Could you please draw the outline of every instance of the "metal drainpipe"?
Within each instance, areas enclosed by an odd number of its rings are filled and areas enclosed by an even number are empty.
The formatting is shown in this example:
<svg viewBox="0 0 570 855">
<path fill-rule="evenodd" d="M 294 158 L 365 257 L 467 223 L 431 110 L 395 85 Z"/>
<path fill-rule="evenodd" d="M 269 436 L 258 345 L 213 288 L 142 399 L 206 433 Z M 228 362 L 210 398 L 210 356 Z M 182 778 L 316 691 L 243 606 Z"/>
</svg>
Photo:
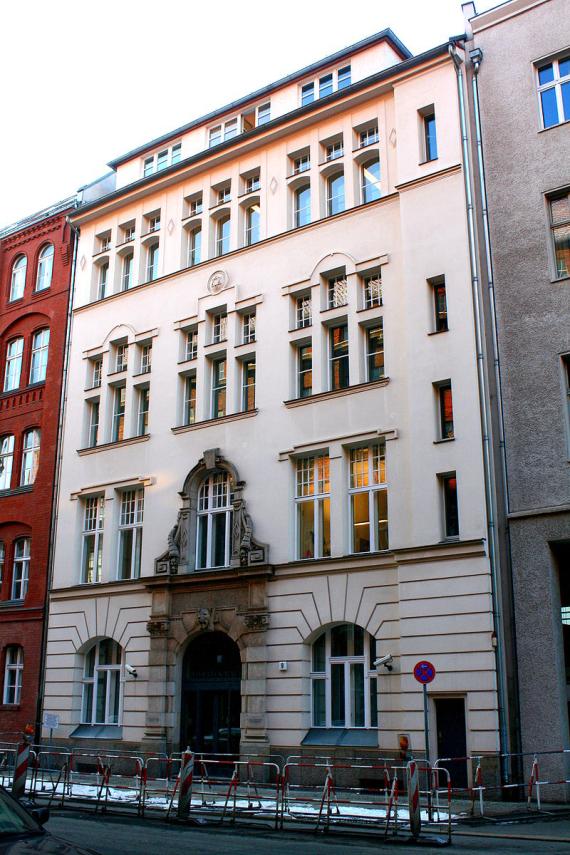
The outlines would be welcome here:
<svg viewBox="0 0 570 855">
<path fill-rule="evenodd" d="M 476 245 L 477 247 L 470 168 L 470 158 L 466 116 L 462 65 L 463 61 L 458 55 L 455 46 L 449 45 L 449 53 L 454 63 L 457 77 L 464 170 L 464 175 L 469 241 L 469 248 L 474 312 L 478 378 L 481 419 L 488 535 L 489 541 L 489 557 L 491 574 L 493 618 L 496 641 L 495 653 L 497 682 L 500 749 L 502 754 L 507 753 L 509 745 L 506 718 L 507 701 L 506 692 L 506 679 L 502 637 L 502 622 L 498 596 L 499 589 L 497 536 L 495 516 L 496 496 L 493 476 L 491 443 L 489 431 L 490 416 L 488 402 L 488 392 L 484 366 L 484 355 L 482 343 L 482 310 Z M 504 781 L 508 774 L 506 765 L 501 763 Z"/>
<path fill-rule="evenodd" d="M 49 594 L 52 587 L 55 546 L 58 518 L 58 507 L 63 441 L 63 427 L 67 394 L 67 383 L 71 334 L 71 326 L 76 267 L 79 238 L 79 230 L 67 219 L 67 223 L 75 235 L 66 323 L 66 334 L 64 346 L 64 355 L 60 401 L 57 438 L 56 459 L 54 477 L 54 489 L 51 518 L 49 551 L 48 558 L 48 578 L 42 634 L 42 656 L 40 668 L 40 689 L 37 708 L 38 725 L 36 729 L 36 742 L 40 743 L 41 737 L 42 718 L 45 684 L 45 679 L 47 648 L 47 638 L 49 611 Z"/>
</svg>

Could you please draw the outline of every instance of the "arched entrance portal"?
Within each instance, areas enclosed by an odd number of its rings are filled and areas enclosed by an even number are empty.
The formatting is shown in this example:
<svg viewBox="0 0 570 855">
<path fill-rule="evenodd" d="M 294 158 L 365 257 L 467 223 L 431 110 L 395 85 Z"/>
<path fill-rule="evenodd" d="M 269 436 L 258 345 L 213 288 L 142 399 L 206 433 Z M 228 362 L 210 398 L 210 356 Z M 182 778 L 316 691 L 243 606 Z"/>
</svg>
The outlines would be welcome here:
<svg viewBox="0 0 570 855">
<path fill-rule="evenodd" d="M 189 644 L 183 659 L 181 721 L 181 748 L 188 746 L 195 752 L 232 754 L 239 754 L 241 697 L 240 691 L 241 671 L 241 661 L 238 645 L 229 637 L 222 632 L 212 631 L 200 635 Z"/>
</svg>

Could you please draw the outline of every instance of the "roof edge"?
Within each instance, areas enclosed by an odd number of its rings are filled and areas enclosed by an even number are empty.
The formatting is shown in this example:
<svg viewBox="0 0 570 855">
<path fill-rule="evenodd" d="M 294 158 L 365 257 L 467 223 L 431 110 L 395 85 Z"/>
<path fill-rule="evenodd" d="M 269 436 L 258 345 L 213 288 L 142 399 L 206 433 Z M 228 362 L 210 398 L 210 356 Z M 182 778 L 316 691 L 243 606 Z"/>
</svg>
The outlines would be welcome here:
<svg viewBox="0 0 570 855">
<path fill-rule="evenodd" d="M 51 217 L 77 207 L 77 195 L 68 197 L 45 208 L 4 227 L 0 228 L 0 239 L 16 233 Z"/>
</svg>

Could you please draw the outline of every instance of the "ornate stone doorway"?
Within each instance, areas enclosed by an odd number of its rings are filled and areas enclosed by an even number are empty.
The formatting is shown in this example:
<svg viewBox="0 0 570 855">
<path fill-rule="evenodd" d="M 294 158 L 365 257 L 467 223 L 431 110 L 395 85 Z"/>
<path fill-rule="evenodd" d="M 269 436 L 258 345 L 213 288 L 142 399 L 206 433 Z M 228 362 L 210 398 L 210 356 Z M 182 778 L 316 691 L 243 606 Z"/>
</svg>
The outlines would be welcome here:
<svg viewBox="0 0 570 855">
<path fill-rule="evenodd" d="M 241 698 L 240 688 L 242 671 L 239 647 L 228 635 L 219 631 L 211 631 L 197 636 L 188 646 L 184 655 L 182 670 L 181 726 L 180 739 L 181 748 L 188 746 L 195 752 L 211 754 L 239 754 Z"/>
</svg>

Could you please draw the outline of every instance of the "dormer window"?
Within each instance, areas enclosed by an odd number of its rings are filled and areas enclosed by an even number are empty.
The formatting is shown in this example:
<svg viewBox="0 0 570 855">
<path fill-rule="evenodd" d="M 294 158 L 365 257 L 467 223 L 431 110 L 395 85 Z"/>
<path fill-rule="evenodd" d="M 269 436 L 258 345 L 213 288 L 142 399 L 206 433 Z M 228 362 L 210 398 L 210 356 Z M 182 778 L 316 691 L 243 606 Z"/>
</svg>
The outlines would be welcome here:
<svg viewBox="0 0 570 855">
<path fill-rule="evenodd" d="M 308 104 L 313 102 L 315 98 L 315 86 L 314 82 L 311 82 L 302 86 L 301 95 L 301 106 L 304 106 Z"/>
<path fill-rule="evenodd" d="M 333 92 L 333 77 L 332 73 L 325 75 L 319 79 L 319 98 L 323 98 L 329 95 Z"/>
<path fill-rule="evenodd" d="M 260 126 L 270 121 L 271 117 L 270 113 L 271 107 L 269 102 L 261 105 L 257 108 L 257 126 Z"/>
<path fill-rule="evenodd" d="M 238 121 L 237 117 L 235 117 L 209 129 L 209 147 L 213 147 L 236 136 L 239 132 Z"/>
<path fill-rule="evenodd" d="M 337 89 L 340 90 L 346 88 L 351 85 L 351 67 L 352 66 L 348 65 L 344 67 L 339 69 L 337 73 Z"/>
<path fill-rule="evenodd" d="M 350 86 L 352 82 L 351 75 L 351 65 L 349 64 L 334 71 L 328 72 L 316 80 L 306 82 L 301 85 L 300 90 L 300 96 L 301 106 L 305 106 L 313 102 L 316 97 L 321 98 L 325 98 L 335 91 L 339 91 Z"/>
<path fill-rule="evenodd" d="M 181 143 L 177 143 L 171 147 L 164 149 L 156 153 L 145 158 L 143 166 L 143 176 L 147 177 L 157 172 L 165 169 L 169 166 L 179 162 L 181 158 Z"/>
</svg>

